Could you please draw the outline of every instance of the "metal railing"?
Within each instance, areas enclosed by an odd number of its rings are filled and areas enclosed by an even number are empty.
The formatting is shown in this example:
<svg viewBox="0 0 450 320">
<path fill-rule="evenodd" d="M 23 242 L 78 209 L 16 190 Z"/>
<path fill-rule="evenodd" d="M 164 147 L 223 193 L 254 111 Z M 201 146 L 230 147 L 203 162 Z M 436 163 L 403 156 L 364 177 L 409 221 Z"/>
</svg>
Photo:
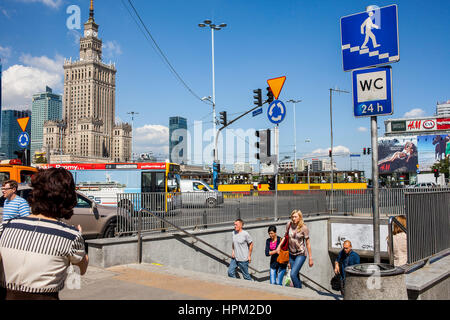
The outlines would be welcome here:
<svg viewBox="0 0 450 320">
<path fill-rule="evenodd" d="M 123 193 L 117 195 L 118 208 L 117 213 L 117 234 L 126 234 L 135 233 L 137 229 L 137 212 L 141 209 L 147 209 L 183 228 L 199 229 L 231 223 L 238 217 L 247 222 L 275 220 L 275 203 L 278 207 L 277 219 L 288 219 L 293 209 L 300 209 L 305 216 L 325 214 L 329 214 L 332 208 L 333 215 L 372 216 L 372 189 L 358 189 L 354 190 L 314 190 L 278 191 L 277 197 L 279 201 L 275 201 L 276 193 L 272 191 L 228 192 L 207 192 L 159 193 Z M 380 215 L 387 217 L 391 216 L 406 215 L 405 193 L 428 193 L 436 190 L 450 192 L 450 188 L 424 189 L 395 188 L 397 189 L 380 189 L 379 196 L 379 207 Z M 142 231 L 157 231 L 171 229 L 159 220 L 149 215 L 144 213 L 142 219 Z"/>
<path fill-rule="evenodd" d="M 450 248 L 450 191 L 441 191 L 437 192 L 406 193 L 405 196 L 407 223 L 407 230 L 408 264 L 416 262 L 425 259 L 445 250 Z"/>
</svg>

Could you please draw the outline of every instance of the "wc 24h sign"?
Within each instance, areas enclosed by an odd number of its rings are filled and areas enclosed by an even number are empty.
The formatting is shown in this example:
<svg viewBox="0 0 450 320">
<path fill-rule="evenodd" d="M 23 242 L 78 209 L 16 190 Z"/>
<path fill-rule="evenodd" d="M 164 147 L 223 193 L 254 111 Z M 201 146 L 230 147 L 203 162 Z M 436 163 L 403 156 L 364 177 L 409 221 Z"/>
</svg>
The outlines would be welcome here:
<svg viewBox="0 0 450 320">
<path fill-rule="evenodd" d="M 374 68 L 352 71 L 353 89 L 354 116 L 357 117 L 375 116 L 386 115 L 390 115 L 393 113 L 392 94 L 392 78 L 391 67 L 377 67 L 379 68 Z"/>
</svg>

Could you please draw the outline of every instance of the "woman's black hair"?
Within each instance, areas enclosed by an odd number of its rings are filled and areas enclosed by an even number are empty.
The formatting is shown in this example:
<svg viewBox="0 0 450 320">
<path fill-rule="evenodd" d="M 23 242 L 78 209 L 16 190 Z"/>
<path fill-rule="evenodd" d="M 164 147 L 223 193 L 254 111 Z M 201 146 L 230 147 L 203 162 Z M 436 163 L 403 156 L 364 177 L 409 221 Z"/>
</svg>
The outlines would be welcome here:
<svg viewBox="0 0 450 320">
<path fill-rule="evenodd" d="M 271 231 L 276 233 L 276 229 L 277 230 L 275 225 L 270 225 L 268 228 L 268 233 L 271 232 Z"/>
</svg>

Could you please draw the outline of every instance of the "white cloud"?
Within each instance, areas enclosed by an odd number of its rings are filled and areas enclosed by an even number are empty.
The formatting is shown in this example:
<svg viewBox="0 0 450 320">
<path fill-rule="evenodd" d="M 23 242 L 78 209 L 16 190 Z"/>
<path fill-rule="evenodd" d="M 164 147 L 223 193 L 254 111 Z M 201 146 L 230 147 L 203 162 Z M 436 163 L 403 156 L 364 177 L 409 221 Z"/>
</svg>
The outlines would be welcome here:
<svg viewBox="0 0 450 320">
<path fill-rule="evenodd" d="M 63 74 L 63 68 L 64 58 L 60 55 L 55 55 L 55 59 L 51 59 L 45 56 L 38 57 L 34 57 L 28 54 L 24 54 L 20 57 L 20 61 L 29 66 L 35 68 L 47 71 L 51 73 L 58 73 Z"/>
<path fill-rule="evenodd" d="M 334 146 L 333 149 L 333 155 L 345 155 L 350 154 L 350 149 L 344 146 Z M 329 154 L 329 149 L 331 148 L 326 148 L 324 149 L 320 148 L 313 151 L 312 152 L 310 156 L 318 156 L 316 157 L 323 156 L 328 156 Z"/>
<path fill-rule="evenodd" d="M 134 148 L 133 152 L 139 153 L 152 151 L 155 154 L 169 154 L 169 128 L 165 126 L 159 125 L 154 125 L 148 124 L 141 127 L 136 127 L 133 131 Z"/>
<path fill-rule="evenodd" d="M 2 63 L 5 64 L 8 62 L 8 58 L 11 57 L 12 51 L 13 50 L 9 47 L 4 47 L 0 46 L 0 58 L 2 59 Z"/>
<path fill-rule="evenodd" d="M 362 132 L 366 132 L 369 130 L 365 127 L 359 127 L 358 126 L 357 131 Z"/>
<path fill-rule="evenodd" d="M 56 9 L 60 7 L 63 2 L 63 0 L 20 0 L 21 2 L 30 3 L 41 3 L 49 7 Z"/>
<path fill-rule="evenodd" d="M 107 58 L 112 58 L 118 55 L 122 54 L 121 48 L 117 41 L 113 40 L 114 41 L 108 41 L 104 43 L 103 42 L 102 49 L 103 55 Z"/>
<path fill-rule="evenodd" d="M 53 59 L 44 56 L 40 57 L 34 57 L 30 55 L 22 55 L 19 60 L 26 65 L 14 65 L 10 67 L 3 72 L 3 107 L 16 109 L 18 107 L 31 109 L 32 99 L 32 95 L 44 91 L 46 86 L 50 87 L 57 93 L 63 91 L 63 58 L 58 55 Z"/>
<path fill-rule="evenodd" d="M 419 108 L 417 108 L 410 110 L 411 111 L 405 113 L 404 116 L 406 118 L 420 117 L 425 115 L 425 111 L 424 110 Z"/>
</svg>

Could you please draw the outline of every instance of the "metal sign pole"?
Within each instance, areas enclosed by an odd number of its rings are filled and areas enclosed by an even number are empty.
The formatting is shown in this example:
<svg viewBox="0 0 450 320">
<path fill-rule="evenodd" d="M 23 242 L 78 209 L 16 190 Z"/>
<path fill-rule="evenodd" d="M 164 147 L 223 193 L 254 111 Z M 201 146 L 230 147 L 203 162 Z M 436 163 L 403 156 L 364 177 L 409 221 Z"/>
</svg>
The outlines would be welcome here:
<svg viewBox="0 0 450 320">
<path fill-rule="evenodd" d="M 275 205 L 274 212 L 274 217 L 275 221 L 278 221 L 278 164 L 279 141 L 279 138 L 278 123 L 274 129 L 275 141 L 275 157 L 276 157 L 274 165 L 275 175 L 275 196 L 274 207 Z"/>
<path fill-rule="evenodd" d="M 374 255 L 374 263 L 380 263 L 380 232 L 379 209 L 379 186 L 378 179 L 379 181 L 378 158 L 377 128 L 377 116 L 371 116 L 371 134 L 372 156 L 372 178 L 373 192 L 372 196 L 373 218 L 373 233 Z"/>
</svg>

